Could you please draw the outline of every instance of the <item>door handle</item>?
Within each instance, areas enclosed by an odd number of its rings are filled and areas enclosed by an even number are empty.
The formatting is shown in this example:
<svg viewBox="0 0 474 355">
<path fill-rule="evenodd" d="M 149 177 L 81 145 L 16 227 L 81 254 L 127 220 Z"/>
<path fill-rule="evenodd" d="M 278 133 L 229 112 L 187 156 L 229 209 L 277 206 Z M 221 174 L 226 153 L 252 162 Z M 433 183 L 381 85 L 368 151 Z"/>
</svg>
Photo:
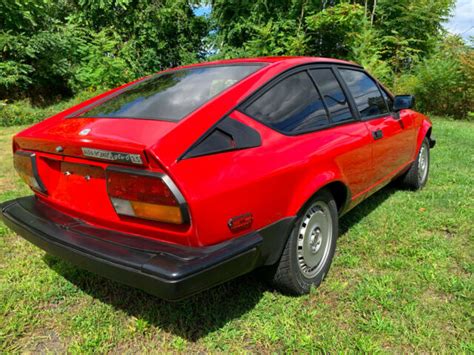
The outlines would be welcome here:
<svg viewBox="0 0 474 355">
<path fill-rule="evenodd" d="M 377 140 L 383 138 L 383 134 L 382 130 L 375 130 L 377 131 L 372 131 L 372 133 L 374 140 Z"/>
</svg>

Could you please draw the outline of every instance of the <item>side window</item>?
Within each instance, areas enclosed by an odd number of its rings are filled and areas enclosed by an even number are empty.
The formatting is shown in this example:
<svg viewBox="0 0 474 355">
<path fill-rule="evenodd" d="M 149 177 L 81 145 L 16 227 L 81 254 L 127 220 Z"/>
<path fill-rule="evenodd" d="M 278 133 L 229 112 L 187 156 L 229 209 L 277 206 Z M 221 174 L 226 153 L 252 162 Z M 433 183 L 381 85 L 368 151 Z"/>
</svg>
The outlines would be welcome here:
<svg viewBox="0 0 474 355">
<path fill-rule="evenodd" d="M 376 84 L 371 78 L 361 71 L 346 69 L 340 69 L 340 73 L 347 85 L 355 101 L 357 107 L 360 113 L 361 118 L 363 118 L 383 114 L 389 112 L 381 93 Z"/>
<path fill-rule="evenodd" d="M 300 133 L 318 129 L 328 125 L 329 123 L 326 111 L 323 103 L 307 72 L 299 72 L 284 79 L 272 87 L 261 96 L 250 104 L 244 111 L 250 116 L 262 121 L 266 124 L 275 129 L 287 133 Z"/>
<path fill-rule="evenodd" d="M 330 118 L 333 123 L 337 123 L 353 119 L 348 103 L 347 99 L 340 85 L 331 69 L 315 69 L 310 71 L 313 78 L 325 102 L 329 112 Z"/>
<path fill-rule="evenodd" d="M 382 90 L 381 88 L 382 94 L 385 100 L 387 105 L 390 112 L 393 111 L 393 99 L 388 95 L 386 91 L 382 88 Z"/>
</svg>

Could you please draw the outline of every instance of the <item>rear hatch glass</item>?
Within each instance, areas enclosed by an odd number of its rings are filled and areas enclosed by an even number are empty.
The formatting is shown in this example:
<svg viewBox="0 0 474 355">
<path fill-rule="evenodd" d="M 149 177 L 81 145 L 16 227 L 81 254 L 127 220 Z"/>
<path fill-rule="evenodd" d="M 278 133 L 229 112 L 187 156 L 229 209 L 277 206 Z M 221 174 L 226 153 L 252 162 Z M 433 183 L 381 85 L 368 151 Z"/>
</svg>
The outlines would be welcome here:
<svg viewBox="0 0 474 355">
<path fill-rule="evenodd" d="M 264 64 L 250 64 L 201 66 L 193 68 L 174 70 L 156 75 L 146 79 L 124 89 L 104 102 L 88 107 L 80 113 L 79 117 L 109 118 L 137 118 L 176 121 L 180 120 L 221 92 L 259 69 Z"/>
</svg>

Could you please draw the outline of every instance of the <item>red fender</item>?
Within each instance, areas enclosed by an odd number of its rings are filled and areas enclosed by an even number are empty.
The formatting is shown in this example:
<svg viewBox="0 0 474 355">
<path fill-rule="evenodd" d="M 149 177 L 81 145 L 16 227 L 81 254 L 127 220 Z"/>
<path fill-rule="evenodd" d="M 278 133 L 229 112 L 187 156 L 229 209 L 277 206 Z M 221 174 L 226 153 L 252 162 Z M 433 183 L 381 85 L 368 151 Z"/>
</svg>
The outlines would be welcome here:
<svg viewBox="0 0 474 355">
<path fill-rule="evenodd" d="M 422 116 L 422 122 L 419 129 L 417 139 L 417 145 L 416 154 L 418 153 L 421 147 L 421 145 L 423 141 L 426 136 L 430 137 L 431 135 L 432 124 L 431 120 L 427 117 L 426 116 Z M 431 147 L 433 147 L 434 143 L 432 143 Z M 433 140 L 429 139 L 433 142 L 435 141 Z"/>
<path fill-rule="evenodd" d="M 293 195 L 293 198 L 289 205 L 288 211 L 288 215 L 296 215 L 300 210 L 311 198 L 316 192 L 333 182 L 341 181 L 341 175 L 336 166 L 334 168 L 320 173 L 315 175 L 307 175 L 305 179 L 302 179 L 301 182 L 296 189 Z"/>
</svg>

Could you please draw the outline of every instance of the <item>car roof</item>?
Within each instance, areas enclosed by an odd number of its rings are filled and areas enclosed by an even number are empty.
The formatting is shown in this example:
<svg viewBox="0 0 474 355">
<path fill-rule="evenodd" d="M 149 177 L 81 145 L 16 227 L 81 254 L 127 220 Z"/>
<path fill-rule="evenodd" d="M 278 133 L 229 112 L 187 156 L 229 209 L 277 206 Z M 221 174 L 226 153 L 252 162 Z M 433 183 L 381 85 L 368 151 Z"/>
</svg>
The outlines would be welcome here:
<svg viewBox="0 0 474 355">
<path fill-rule="evenodd" d="M 278 63 L 289 65 L 298 65 L 314 63 L 321 63 L 342 64 L 360 67 L 360 65 L 353 62 L 333 58 L 319 57 L 297 56 L 271 56 L 269 57 L 239 58 L 235 59 L 227 59 L 204 62 L 193 64 L 181 66 L 173 69 L 189 68 L 202 66 L 223 65 L 249 64 L 256 63 L 269 63 L 273 64 Z"/>
</svg>

